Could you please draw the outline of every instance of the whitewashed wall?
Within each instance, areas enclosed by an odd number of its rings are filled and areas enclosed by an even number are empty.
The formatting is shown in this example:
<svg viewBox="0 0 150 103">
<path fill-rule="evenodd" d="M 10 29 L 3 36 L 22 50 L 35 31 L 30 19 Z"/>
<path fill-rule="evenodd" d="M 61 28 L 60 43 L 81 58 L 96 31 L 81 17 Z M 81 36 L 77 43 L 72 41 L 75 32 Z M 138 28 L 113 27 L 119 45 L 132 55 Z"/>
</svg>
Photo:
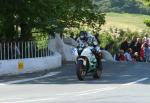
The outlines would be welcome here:
<svg viewBox="0 0 150 103">
<path fill-rule="evenodd" d="M 30 73 L 44 70 L 56 68 L 61 67 L 62 63 L 62 58 L 60 54 L 56 53 L 52 56 L 37 58 L 28 58 L 24 59 L 12 60 L 1 60 L 0 63 L 0 76 L 3 75 L 13 75 L 17 74 Z M 19 70 L 19 63 L 22 63 L 23 64 L 23 68 L 20 68 Z"/>
<path fill-rule="evenodd" d="M 63 43 L 65 42 L 61 39 L 59 34 L 55 34 L 55 38 L 51 39 L 49 39 L 48 47 L 51 51 L 55 52 L 59 52 L 61 54 L 62 58 L 62 60 L 70 61 L 74 61 L 74 60 L 73 56 L 71 52 L 72 52 L 72 48 L 74 48 L 74 46 L 78 44 L 74 43 L 76 42 L 68 39 L 69 41 L 68 42 L 70 45 Z M 67 39 L 64 40 L 67 41 Z"/>
</svg>

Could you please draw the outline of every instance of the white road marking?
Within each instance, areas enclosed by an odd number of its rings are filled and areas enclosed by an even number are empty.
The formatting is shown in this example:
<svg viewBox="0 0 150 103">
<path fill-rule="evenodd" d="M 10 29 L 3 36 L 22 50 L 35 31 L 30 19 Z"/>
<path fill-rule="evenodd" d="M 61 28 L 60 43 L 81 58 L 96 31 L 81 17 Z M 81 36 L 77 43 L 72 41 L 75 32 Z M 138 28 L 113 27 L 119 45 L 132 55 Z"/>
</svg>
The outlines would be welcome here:
<svg viewBox="0 0 150 103">
<path fill-rule="evenodd" d="M 57 99 L 55 98 L 40 98 L 38 99 L 26 100 L 15 101 L 3 102 L 1 103 L 24 103 L 35 102 L 48 101 L 52 101 Z"/>
<path fill-rule="evenodd" d="M 11 84 L 21 83 L 30 81 L 34 80 L 43 79 L 44 78 L 53 76 L 59 74 L 61 72 L 53 72 L 49 73 L 43 76 L 32 78 L 20 80 L 10 81 L 2 83 L 0 83 L 0 86 Z"/>
<path fill-rule="evenodd" d="M 93 94 L 101 92 L 113 90 L 118 88 L 116 87 L 105 87 L 107 88 L 103 88 L 91 91 L 92 92 L 84 92 L 80 94 L 77 95 L 79 96 L 86 95 Z"/>
<path fill-rule="evenodd" d="M 113 90 L 123 87 L 125 87 L 138 83 L 146 80 L 150 78 L 146 77 L 144 78 L 142 78 L 133 82 L 128 83 L 120 85 L 121 86 L 112 87 L 108 87 L 104 88 L 96 89 L 90 91 L 86 91 L 78 94 L 79 96 L 83 95 L 87 95 L 94 94 L 100 92 Z"/>
<path fill-rule="evenodd" d="M 121 85 L 123 86 L 130 86 L 130 85 L 138 83 L 146 80 L 150 78 L 146 77 L 141 79 L 140 79 L 133 82 L 128 83 L 124 84 Z"/>
<path fill-rule="evenodd" d="M 22 100 L 24 98 L 2 98 L 4 99 L 0 99 L 0 103 L 1 101 L 5 101 L 8 100 L 6 101 L 11 100 Z"/>
<path fill-rule="evenodd" d="M 129 87 L 131 85 L 144 81 L 150 78 L 146 77 L 144 78 L 142 78 L 138 80 L 131 82 L 127 83 L 112 87 L 99 88 L 97 89 L 90 90 L 78 92 L 71 92 L 62 94 L 58 94 L 58 95 L 65 96 L 71 95 L 75 96 L 79 96 L 88 95 L 95 94 L 101 92 L 109 91 L 114 90 L 125 87 Z M 43 98 L 34 98 L 31 100 L 27 100 L 26 98 L 20 99 L 17 100 L 17 97 L 15 101 L 15 99 L 12 99 L 12 100 L 8 98 L 10 100 L 12 101 L 2 102 L 3 103 L 24 103 L 35 102 L 48 101 L 52 101 L 50 102 L 55 101 L 61 99 L 57 97 L 58 98 L 47 98 L 49 97 L 45 98 L 41 97 Z M 47 77 L 51 75 L 48 74 L 44 76 L 41 77 L 44 78 L 42 77 Z"/>
</svg>

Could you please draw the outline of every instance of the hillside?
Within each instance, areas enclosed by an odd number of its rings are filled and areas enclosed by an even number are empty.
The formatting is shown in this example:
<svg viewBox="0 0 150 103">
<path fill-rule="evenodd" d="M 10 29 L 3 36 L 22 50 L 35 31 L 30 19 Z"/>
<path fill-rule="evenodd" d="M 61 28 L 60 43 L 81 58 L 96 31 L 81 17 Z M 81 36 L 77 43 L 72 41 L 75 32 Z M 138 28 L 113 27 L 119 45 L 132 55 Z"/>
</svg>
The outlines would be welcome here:
<svg viewBox="0 0 150 103">
<path fill-rule="evenodd" d="M 150 15 L 150 7 L 149 7 L 145 5 L 139 0 L 95 0 L 98 7 L 97 9 L 102 12 L 112 12 L 127 13 L 142 14 Z"/>
<path fill-rule="evenodd" d="M 101 28 L 106 29 L 107 29 L 111 27 L 115 27 L 124 29 L 128 29 L 127 28 L 133 31 L 138 30 L 136 31 L 140 31 L 144 29 L 149 28 L 144 24 L 144 20 L 150 18 L 150 16 L 146 15 L 135 14 L 121 13 L 122 14 L 118 13 L 114 13 L 110 12 L 112 13 L 107 13 L 106 16 L 106 24 Z"/>
</svg>

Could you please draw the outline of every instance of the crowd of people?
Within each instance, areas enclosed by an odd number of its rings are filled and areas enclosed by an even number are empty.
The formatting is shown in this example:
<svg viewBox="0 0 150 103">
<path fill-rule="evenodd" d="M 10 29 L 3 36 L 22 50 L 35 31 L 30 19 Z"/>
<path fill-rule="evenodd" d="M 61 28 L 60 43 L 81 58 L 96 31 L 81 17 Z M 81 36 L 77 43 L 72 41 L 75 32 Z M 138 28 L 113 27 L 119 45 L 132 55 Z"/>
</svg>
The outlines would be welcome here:
<svg viewBox="0 0 150 103">
<path fill-rule="evenodd" d="M 126 36 L 125 40 L 121 43 L 120 48 L 115 55 L 114 58 L 117 61 L 131 61 L 146 62 L 150 62 L 150 39 L 146 34 L 145 37 L 141 38 L 132 37 L 132 40 L 131 40 L 127 37 Z"/>
<path fill-rule="evenodd" d="M 122 41 L 120 45 L 117 50 L 117 52 L 115 49 L 115 53 L 112 54 L 114 58 L 115 61 L 127 61 L 136 62 L 134 61 L 143 62 L 150 62 L 150 37 L 148 37 L 148 34 L 145 34 L 143 38 L 141 38 L 133 36 L 131 39 L 127 37 L 124 38 L 123 43 Z M 102 48 L 100 49 L 104 49 L 109 52 L 112 53 L 113 48 L 114 50 L 113 46 L 115 43 L 116 42 L 112 41 L 104 48 Z M 99 34 L 96 34 L 94 35 L 96 40 L 98 43 L 98 45 L 100 45 Z M 78 41 L 78 40 L 73 38 L 72 34 L 71 37 L 72 38 L 75 40 Z"/>
</svg>

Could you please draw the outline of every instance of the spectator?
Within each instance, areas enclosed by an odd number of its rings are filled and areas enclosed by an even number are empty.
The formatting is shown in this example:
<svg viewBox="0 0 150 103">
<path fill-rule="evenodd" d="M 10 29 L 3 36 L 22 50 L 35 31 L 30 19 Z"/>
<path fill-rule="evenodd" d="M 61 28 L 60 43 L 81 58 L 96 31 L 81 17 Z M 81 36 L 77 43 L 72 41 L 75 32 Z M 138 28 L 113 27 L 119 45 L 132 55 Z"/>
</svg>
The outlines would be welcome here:
<svg viewBox="0 0 150 103">
<path fill-rule="evenodd" d="M 142 43 L 140 53 L 140 60 L 143 61 L 144 61 L 144 52 L 146 40 L 144 37 L 142 40 Z"/>
<path fill-rule="evenodd" d="M 137 54 L 140 55 L 141 48 L 142 42 L 141 44 L 141 39 L 139 38 L 137 38 L 137 41 L 135 45 L 135 52 L 139 53 Z"/>
<path fill-rule="evenodd" d="M 124 51 L 122 50 L 118 51 L 120 52 L 119 60 L 122 61 L 126 61 L 126 59 L 124 55 Z"/>
<path fill-rule="evenodd" d="M 127 36 L 125 39 L 121 44 L 121 45 L 120 49 L 123 50 L 125 51 L 123 52 L 127 52 L 129 47 L 128 40 Z"/>
<path fill-rule="evenodd" d="M 148 44 L 146 42 L 145 47 L 145 53 L 144 51 L 145 56 L 145 60 L 146 62 L 150 62 L 150 48 Z"/>
<path fill-rule="evenodd" d="M 133 56 L 134 60 L 137 61 L 141 61 L 140 58 L 139 53 L 137 52 L 135 52 Z"/>
<path fill-rule="evenodd" d="M 116 61 L 120 61 L 119 56 L 120 58 L 120 52 L 117 52 L 114 56 L 114 60 Z"/>
<path fill-rule="evenodd" d="M 125 61 L 126 59 L 124 55 L 124 51 L 123 50 L 119 50 L 115 56 L 114 57 L 115 60 L 118 61 Z"/>
<path fill-rule="evenodd" d="M 136 43 L 135 36 L 133 36 L 131 42 L 129 46 L 132 50 L 132 51 L 134 55 L 135 49 L 135 45 Z"/>
<path fill-rule="evenodd" d="M 124 55 L 127 61 L 132 61 L 132 49 L 130 47 L 127 52 L 126 51 Z"/>
</svg>

